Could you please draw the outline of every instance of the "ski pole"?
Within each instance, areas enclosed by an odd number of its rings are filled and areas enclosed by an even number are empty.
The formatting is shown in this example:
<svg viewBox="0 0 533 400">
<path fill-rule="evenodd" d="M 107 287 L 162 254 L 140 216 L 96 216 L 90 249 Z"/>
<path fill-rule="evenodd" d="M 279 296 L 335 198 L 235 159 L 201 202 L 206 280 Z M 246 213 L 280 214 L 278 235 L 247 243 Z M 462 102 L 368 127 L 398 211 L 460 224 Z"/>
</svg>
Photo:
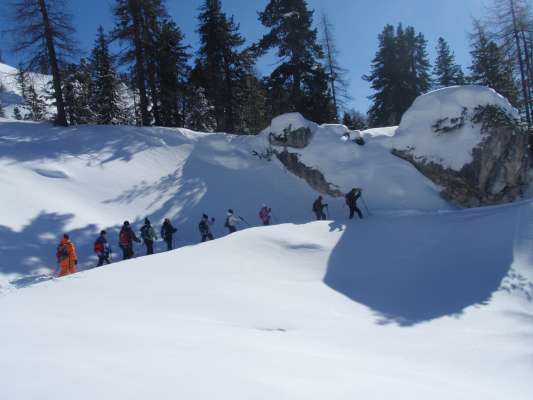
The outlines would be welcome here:
<svg viewBox="0 0 533 400">
<path fill-rule="evenodd" d="M 239 218 L 249 226 L 251 226 L 243 217 L 239 216 Z"/>
<path fill-rule="evenodd" d="M 363 196 L 361 194 L 361 199 L 366 210 L 368 215 L 372 215 L 366 203 L 366 201 L 365 201 Z"/>
</svg>

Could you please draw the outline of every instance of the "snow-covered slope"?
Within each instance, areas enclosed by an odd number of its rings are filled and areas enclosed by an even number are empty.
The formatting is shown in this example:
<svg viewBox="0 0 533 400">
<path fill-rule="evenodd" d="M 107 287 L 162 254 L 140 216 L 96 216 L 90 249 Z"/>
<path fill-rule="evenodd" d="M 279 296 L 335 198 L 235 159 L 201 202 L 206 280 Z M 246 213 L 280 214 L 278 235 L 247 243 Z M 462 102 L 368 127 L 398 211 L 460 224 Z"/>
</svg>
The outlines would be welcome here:
<svg viewBox="0 0 533 400">
<path fill-rule="evenodd" d="M 533 394 L 530 378 L 533 370 L 533 204 L 530 200 L 510 205 L 472 210 L 454 210 L 439 197 L 438 189 L 406 162 L 389 154 L 395 128 L 365 131 L 365 147 L 345 140 L 343 126 L 309 124 L 315 134 L 310 146 L 297 152 L 306 164 L 320 169 L 328 180 L 343 190 L 362 185 L 372 215 L 363 220 L 348 221 L 342 199 L 329 199 L 331 221 L 312 222 L 311 204 L 316 195 L 305 182 L 288 173 L 277 160 L 267 161 L 251 154 L 266 149 L 268 130 L 254 138 L 200 133 L 179 129 L 91 126 L 62 128 L 43 123 L 19 122 L 3 119 L 0 125 L 0 343 L 5 343 L 0 360 L 1 396 L 23 400 L 36 398 L 73 399 L 175 399 L 325 399 L 529 399 Z M 170 217 L 178 228 L 178 250 L 93 269 L 92 244 L 99 229 L 108 228 L 114 250 L 119 225 L 128 218 L 137 230 L 146 215 L 159 227 L 163 218 Z M 223 217 L 230 206 L 253 225 L 258 225 L 257 211 L 263 202 L 273 206 L 276 226 L 248 229 L 212 242 L 191 246 L 199 241 L 197 225 L 202 212 L 216 217 L 215 236 L 224 236 Z M 27 286 L 45 278 L 54 265 L 55 246 L 61 233 L 68 230 L 79 250 L 81 274 Z M 297 118 L 293 114 L 277 120 L 279 127 Z"/>
<path fill-rule="evenodd" d="M 23 102 L 21 91 L 17 81 L 17 77 L 18 69 L 6 64 L 0 63 L 0 84 L 2 84 L 5 90 L 4 93 L 0 93 L 0 101 L 3 105 L 6 117 L 11 118 L 14 116 L 13 111 L 16 106 L 20 106 Z M 48 85 L 51 80 L 51 76 L 37 73 L 27 73 L 28 83 L 35 87 L 37 93 L 42 96 L 46 97 L 46 90 Z M 53 113 L 53 108 L 50 106 L 48 111 Z M 20 111 L 24 114 L 24 110 Z"/>
<path fill-rule="evenodd" d="M 177 245 L 198 243 L 198 222 L 203 212 L 216 217 L 215 236 L 226 234 L 223 224 L 226 210 L 232 208 L 252 225 L 259 225 L 258 210 L 264 202 L 273 208 L 276 222 L 304 223 L 312 219 L 311 205 L 316 195 L 305 182 L 288 173 L 277 160 L 267 161 L 253 156 L 251 151 L 264 149 L 266 134 L 255 137 L 197 133 L 180 129 L 90 126 L 62 128 L 43 123 L 20 122 L 4 120 L 0 125 L 0 182 L 2 217 L 0 224 L 0 243 L 3 249 L 0 261 L 0 273 L 10 281 L 29 274 L 40 275 L 54 268 L 54 249 L 59 236 L 64 231 L 70 231 L 79 249 L 83 269 L 95 265 L 91 246 L 99 229 L 111 229 L 111 245 L 117 244 L 116 231 L 125 219 L 133 222 L 138 230 L 144 217 L 149 217 L 157 228 L 165 217 L 171 218 L 178 227 Z M 305 161 L 320 168 L 331 182 L 346 190 L 354 186 L 364 187 L 367 204 L 375 213 L 449 209 L 448 205 L 439 197 L 437 188 L 407 163 L 391 155 L 387 147 L 379 144 L 379 140 L 362 148 L 353 143 L 342 140 L 342 134 L 331 127 L 320 127 L 311 146 L 302 152 Z M 331 217 L 344 218 L 347 213 L 342 199 L 329 199 Z"/>
<path fill-rule="evenodd" d="M 251 229 L 214 242 L 117 264 L 19 290 L 0 297 L 0 342 L 5 344 L 0 359 L 0 378 L 3 397 L 21 400 L 38 398 L 115 399 L 192 399 L 468 399 L 527 400 L 533 395 L 531 377 L 533 370 L 532 244 L 533 206 L 529 203 L 488 209 L 421 216 L 375 217 L 356 224 L 325 222 Z"/>
</svg>

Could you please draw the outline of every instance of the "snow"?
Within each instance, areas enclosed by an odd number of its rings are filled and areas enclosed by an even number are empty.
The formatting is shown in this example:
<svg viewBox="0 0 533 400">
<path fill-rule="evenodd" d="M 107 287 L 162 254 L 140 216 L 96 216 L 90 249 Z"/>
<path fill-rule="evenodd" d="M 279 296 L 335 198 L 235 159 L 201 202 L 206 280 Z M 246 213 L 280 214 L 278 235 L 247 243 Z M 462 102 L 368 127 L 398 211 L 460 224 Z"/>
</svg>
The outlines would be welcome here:
<svg viewBox="0 0 533 400">
<path fill-rule="evenodd" d="M 357 399 L 530 399 L 533 394 L 531 383 L 533 364 L 533 201 L 527 200 L 508 205 L 458 211 L 439 197 L 439 188 L 389 151 L 405 134 L 392 127 L 361 132 L 367 144 L 360 146 L 342 137 L 348 130 L 340 124 L 319 126 L 294 113 L 274 119 L 271 127 L 256 137 L 197 132 L 181 129 L 104 126 L 55 127 L 49 124 L 0 119 L 0 343 L 4 343 L 0 365 L 3 398 L 16 399 L 176 399 Z M 287 172 L 279 161 L 259 159 L 251 153 L 267 148 L 269 132 L 280 133 L 290 124 L 293 128 L 310 127 L 314 138 L 308 148 L 295 150 L 304 164 L 318 168 L 329 182 L 345 191 L 354 186 L 364 187 L 364 200 L 373 213 L 362 220 L 348 221 L 343 199 L 327 198 L 330 221 L 312 222 L 311 204 L 317 194 L 302 180 Z M 92 245 L 99 230 L 106 228 L 115 251 L 119 225 L 128 218 L 137 231 L 147 215 L 158 230 L 164 217 L 170 218 L 178 229 L 175 251 L 163 253 L 160 241 L 155 255 L 95 268 Z M 81 273 L 49 281 L 59 236 L 67 230 L 78 248 Z M 199 245 L 198 223 L 203 212 L 215 217 L 215 241 Z M 241 224 L 237 233 L 226 237 L 222 222 L 229 207 L 252 224 Z M 265 203 L 273 208 L 275 226 L 259 227 L 258 209 Z"/>
<path fill-rule="evenodd" d="M 3 397 L 21 399 L 46 398 L 66 399 L 121 398 L 270 399 L 274 398 L 337 399 L 369 398 L 494 399 L 530 399 L 531 394 L 533 308 L 526 295 L 518 290 L 507 291 L 505 280 L 517 273 L 529 284 L 524 287 L 531 296 L 533 205 L 529 202 L 507 207 L 420 216 L 369 219 L 360 223 L 324 222 L 251 229 L 217 241 L 113 265 L 12 292 L 0 298 L 0 341 L 5 344 L 0 362 Z"/>
<path fill-rule="evenodd" d="M 433 126 L 439 119 L 460 117 L 463 110 L 466 107 L 471 114 L 477 106 L 494 105 L 499 106 L 515 118 L 519 118 L 518 113 L 505 98 L 492 89 L 486 87 L 473 85 L 469 86 L 457 86 L 440 89 L 418 97 L 414 103 L 404 115 L 395 136 L 394 144 L 397 149 L 404 150 L 410 150 L 415 157 L 435 162 L 445 167 L 458 171 L 465 165 L 472 161 L 472 151 L 483 139 L 479 126 L 467 121 L 463 127 L 454 131 L 440 134 L 435 132 Z"/>
<path fill-rule="evenodd" d="M 19 87 L 17 80 L 18 69 L 6 64 L 0 63 L 0 83 L 5 87 L 5 92 L 0 94 L 0 100 L 1 101 L 7 118 L 14 118 L 14 108 L 23 104 L 22 94 Z M 37 93 L 47 99 L 46 90 L 48 85 L 51 80 L 51 76 L 30 72 L 27 75 L 29 83 L 33 84 Z M 48 112 L 50 113 L 54 111 L 52 104 L 52 100 L 48 100 Z M 24 116 L 24 110 L 20 109 L 22 115 Z"/>
<path fill-rule="evenodd" d="M 289 113 L 276 117 L 271 121 L 271 125 L 262 132 L 265 133 L 272 133 L 276 135 L 283 134 L 285 129 L 290 127 L 292 131 L 297 130 L 301 128 L 308 128 L 312 130 L 316 129 L 317 125 L 314 123 L 305 119 L 300 113 Z"/>
</svg>

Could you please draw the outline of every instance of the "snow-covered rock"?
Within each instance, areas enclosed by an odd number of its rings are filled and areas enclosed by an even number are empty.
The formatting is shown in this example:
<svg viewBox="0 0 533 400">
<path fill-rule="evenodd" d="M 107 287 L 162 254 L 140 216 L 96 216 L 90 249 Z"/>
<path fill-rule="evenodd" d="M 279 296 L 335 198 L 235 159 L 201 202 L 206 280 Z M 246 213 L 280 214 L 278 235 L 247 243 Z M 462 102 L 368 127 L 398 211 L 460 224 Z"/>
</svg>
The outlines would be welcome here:
<svg viewBox="0 0 533 400">
<path fill-rule="evenodd" d="M 291 113 L 287 114 L 284 114 L 273 119 L 270 126 L 263 132 L 267 131 L 270 144 L 275 146 L 279 146 L 297 148 L 304 148 L 309 145 L 317 126 L 315 123 L 307 120 L 299 113 Z"/>
<path fill-rule="evenodd" d="M 493 90 L 483 86 L 456 86 L 435 91 L 419 97 L 405 114 L 393 140 L 394 154 L 414 164 L 421 172 L 443 188 L 443 197 L 467 207 L 511 201 L 521 194 L 528 181 L 528 135 L 520 125 L 518 113 L 507 100 Z"/>
</svg>

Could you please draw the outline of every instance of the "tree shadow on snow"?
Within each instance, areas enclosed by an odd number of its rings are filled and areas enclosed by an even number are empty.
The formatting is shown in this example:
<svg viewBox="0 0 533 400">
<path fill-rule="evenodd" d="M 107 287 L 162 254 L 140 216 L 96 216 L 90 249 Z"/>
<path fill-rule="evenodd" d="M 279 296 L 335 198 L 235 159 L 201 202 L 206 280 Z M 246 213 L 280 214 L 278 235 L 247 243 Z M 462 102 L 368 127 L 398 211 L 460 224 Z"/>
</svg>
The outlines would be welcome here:
<svg viewBox="0 0 533 400">
<path fill-rule="evenodd" d="M 46 213 L 42 212 L 20 231 L 16 231 L 0 225 L 0 275 L 17 276 L 11 283 L 16 287 L 24 287 L 48 279 L 51 273 L 57 269 L 57 264 L 55 256 L 57 246 L 67 225 L 74 216 L 69 214 Z M 82 228 L 68 231 L 76 246 L 79 260 L 79 270 L 88 269 L 96 264 L 92 249 L 98 227 L 91 225 Z"/>
<path fill-rule="evenodd" d="M 324 280 L 327 285 L 357 302 L 367 306 L 377 313 L 379 324 L 396 323 L 402 326 L 408 326 L 446 316 L 458 315 L 468 306 L 486 304 L 509 272 L 513 259 L 514 232 L 516 221 L 499 213 L 479 211 L 467 212 L 426 216 L 374 218 L 351 221 L 347 224 L 343 235 L 331 255 Z M 331 230 L 340 229 L 335 222 Z"/>
</svg>

